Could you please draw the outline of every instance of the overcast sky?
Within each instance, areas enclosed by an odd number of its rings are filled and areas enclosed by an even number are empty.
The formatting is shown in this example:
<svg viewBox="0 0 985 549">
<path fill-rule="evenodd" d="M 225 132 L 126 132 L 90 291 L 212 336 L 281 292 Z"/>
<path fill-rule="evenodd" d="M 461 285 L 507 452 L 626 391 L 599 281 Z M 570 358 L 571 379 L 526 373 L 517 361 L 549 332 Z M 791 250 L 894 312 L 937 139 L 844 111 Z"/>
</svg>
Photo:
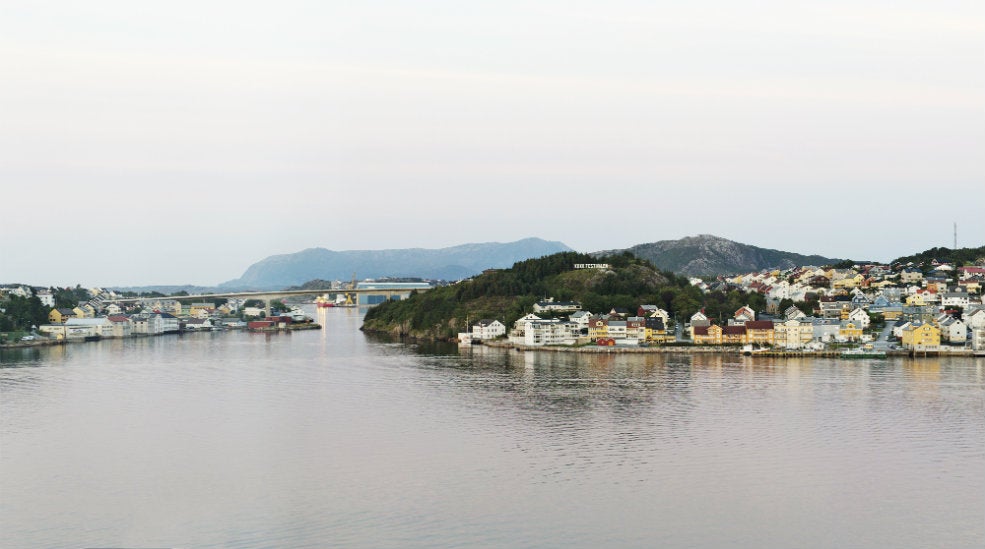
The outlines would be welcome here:
<svg viewBox="0 0 985 549">
<path fill-rule="evenodd" d="M 214 284 L 240 276 L 250 264 L 269 255 L 322 246 L 333 250 L 436 247 L 538 236 L 586 252 L 705 233 L 760 246 L 808 254 L 884 260 L 952 242 L 952 222 L 958 222 L 959 246 L 985 245 L 985 3 L 970 1 L 565 1 L 252 1 L 0 0 L 0 282 L 70 285 Z"/>
</svg>

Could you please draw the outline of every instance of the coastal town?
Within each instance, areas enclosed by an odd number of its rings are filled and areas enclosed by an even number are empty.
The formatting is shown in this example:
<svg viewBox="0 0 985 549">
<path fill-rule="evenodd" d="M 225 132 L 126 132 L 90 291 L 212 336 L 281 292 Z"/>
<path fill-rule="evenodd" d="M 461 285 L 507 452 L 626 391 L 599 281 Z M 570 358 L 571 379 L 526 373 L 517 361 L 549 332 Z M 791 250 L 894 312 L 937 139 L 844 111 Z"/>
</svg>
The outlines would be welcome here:
<svg viewBox="0 0 985 549">
<path fill-rule="evenodd" d="M 710 314 L 704 309 L 672 312 L 653 303 L 641 303 L 634 309 L 618 307 L 592 312 L 578 302 L 547 297 L 533 304 L 531 311 L 508 325 L 504 319 L 485 318 L 469 323 L 469 330 L 458 334 L 459 343 L 538 348 L 691 349 L 781 353 L 857 353 L 861 356 L 884 356 L 888 353 L 927 354 L 985 354 L 985 306 L 982 289 L 985 284 L 985 266 L 958 266 L 933 260 L 927 264 L 885 265 L 873 264 L 829 267 L 799 267 L 707 279 L 690 277 L 689 284 L 704 294 L 738 292 L 761 306 L 744 305 L 728 314 Z M 260 331 L 311 329 L 320 327 L 297 306 L 275 301 L 273 310 L 256 300 L 226 299 L 191 301 L 180 296 L 147 297 L 137 300 L 110 289 L 63 289 L 10 285 L 0 287 L 0 311 L 32 304 L 35 317 L 46 312 L 45 320 L 18 332 L 5 330 L 3 345 L 28 345 L 233 329 Z M 572 265 L 573 269 L 609 270 L 609 263 Z M 73 307 L 63 306 L 67 296 L 82 297 Z"/>
<path fill-rule="evenodd" d="M 634 310 L 618 308 L 592 313 L 575 301 L 560 301 L 548 298 L 536 303 L 530 313 L 515 321 L 510 328 L 499 319 L 480 319 L 457 337 L 461 344 L 485 343 L 530 348 L 550 346 L 635 348 L 676 346 L 738 348 L 748 352 L 823 353 L 839 349 L 848 356 L 884 356 L 888 352 L 915 354 L 985 354 L 985 308 L 982 291 L 985 275 L 985 266 L 956 266 L 936 261 L 924 266 L 857 265 L 843 268 L 798 267 L 794 269 L 756 272 L 709 281 L 691 277 L 690 283 L 705 292 L 736 290 L 761 296 L 766 307 L 758 311 L 748 306 L 739 307 L 730 317 L 711 318 L 701 309 L 684 318 L 675 318 L 666 310 L 652 304 L 641 304 Z M 609 265 L 599 264 L 590 268 L 607 269 Z"/>
<path fill-rule="evenodd" d="M 74 294 L 84 294 L 88 297 L 73 307 L 55 307 L 55 292 L 48 288 L 41 289 L 22 285 L 0 286 L 0 297 L 8 303 L 35 298 L 48 310 L 46 323 L 32 325 L 26 333 L 13 338 L 7 344 L 41 344 L 119 338 L 154 336 L 187 332 L 216 331 L 231 329 L 241 329 L 266 332 L 284 330 L 315 329 L 320 327 L 297 306 L 290 307 L 282 303 L 268 315 L 264 307 L 249 300 L 223 298 L 220 302 L 183 302 L 178 298 L 147 298 L 134 303 L 119 304 L 126 297 L 114 291 L 100 288 L 75 289 Z"/>
</svg>

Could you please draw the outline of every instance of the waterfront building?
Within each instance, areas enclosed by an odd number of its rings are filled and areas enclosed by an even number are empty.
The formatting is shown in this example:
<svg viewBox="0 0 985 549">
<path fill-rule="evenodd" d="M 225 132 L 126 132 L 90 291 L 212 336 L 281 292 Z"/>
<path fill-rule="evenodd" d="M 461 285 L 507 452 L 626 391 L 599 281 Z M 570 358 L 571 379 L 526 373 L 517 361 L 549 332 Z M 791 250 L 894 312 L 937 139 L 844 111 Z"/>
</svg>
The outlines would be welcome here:
<svg viewBox="0 0 985 549">
<path fill-rule="evenodd" d="M 749 321 L 745 323 L 746 333 L 746 343 L 764 346 L 771 346 L 775 344 L 775 326 L 773 321 L 767 320 L 760 320 L 758 321 Z"/>
<path fill-rule="evenodd" d="M 707 326 L 692 327 L 693 332 L 692 339 L 694 344 L 699 345 L 721 345 L 723 340 L 722 333 L 722 327 L 715 325 L 709 325 Z"/>
<path fill-rule="evenodd" d="M 809 320 L 802 318 L 792 318 L 780 323 L 774 325 L 774 345 L 787 349 L 800 349 L 812 341 L 814 334 L 813 325 Z"/>
<path fill-rule="evenodd" d="M 482 319 L 472 326 L 471 338 L 477 340 L 491 340 L 506 334 L 506 326 L 498 320 L 490 319 Z"/>
<path fill-rule="evenodd" d="M 916 325 L 912 324 L 903 330 L 901 341 L 903 347 L 910 350 L 935 350 L 940 346 L 941 338 L 941 331 L 936 327 L 929 323 L 924 323 Z"/>
<path fill-rule="evenodd" d="M 646 317 L 644 321 L 645 331 L 645 339 L 647 342 L 662 343 L 669 340 L 673 340 L 673 336 L 668 336 L 664 319 L 659 317 Z"/>
<path fill-rule="evenodd" d="M 59 309 L 53 309 L 49 312 L 48 319 L 51 324 L 64 324 L 68 319 L 77 317 L 74 309 L 64 308 Z"/>
</svg>

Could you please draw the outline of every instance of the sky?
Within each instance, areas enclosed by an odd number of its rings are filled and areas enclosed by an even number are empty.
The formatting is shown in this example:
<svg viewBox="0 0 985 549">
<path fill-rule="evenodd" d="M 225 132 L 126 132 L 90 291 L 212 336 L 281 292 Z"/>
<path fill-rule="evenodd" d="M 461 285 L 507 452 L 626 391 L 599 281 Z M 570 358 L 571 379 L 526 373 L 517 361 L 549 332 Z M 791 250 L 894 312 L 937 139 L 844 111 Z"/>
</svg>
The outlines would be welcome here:
<svg viewBox="0 0 985 549">
<path fill-rule="evenodd" d="M 985 3 L 974 1 L 634 1 L 253 1 L 0 0 L 0 282 L 95 286 L 222 283 L 265 257 L 315 247 L 337 250 L 438 247 L 540 236 L 586 252 L 709 233 L 752 245 L 801 253 L 883 261 L 953 242 L 953 223 L 958 223 L 958 246 L 985 246 Z"/>
</svg>

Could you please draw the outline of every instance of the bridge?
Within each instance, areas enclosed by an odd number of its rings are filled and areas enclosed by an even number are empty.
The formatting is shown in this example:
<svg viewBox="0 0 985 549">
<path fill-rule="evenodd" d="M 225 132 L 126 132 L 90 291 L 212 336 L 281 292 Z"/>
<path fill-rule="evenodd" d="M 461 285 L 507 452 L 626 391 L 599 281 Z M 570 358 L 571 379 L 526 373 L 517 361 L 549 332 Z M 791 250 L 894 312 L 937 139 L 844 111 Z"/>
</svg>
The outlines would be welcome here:
<svg viewBox="0 0 985 549">
<path fill-rule="evenodd" d="M 271 316 L 270 305 L 271 301 L 293 296 L 314 295 L 318 294 L 355 296 L 355 305 L 364 306 L 374 305 L 384 301 L 406 299 L 415 291 L 419 292 L 429 290 L 432 286 L 421 283 L 380 283 L 367 282 L 358 284 L 356 288 L 341 289 L 275 290 L 248 292 L 226 292 L 176 296 L 123 298 L 106 301 L 119 304 L 149 302 L 165 300 L 176 301 L 197 301 L 204 302 L 216 298 L 252 300 L 259 300 L 264 302 L 265 316 Z"/>
</svg>

